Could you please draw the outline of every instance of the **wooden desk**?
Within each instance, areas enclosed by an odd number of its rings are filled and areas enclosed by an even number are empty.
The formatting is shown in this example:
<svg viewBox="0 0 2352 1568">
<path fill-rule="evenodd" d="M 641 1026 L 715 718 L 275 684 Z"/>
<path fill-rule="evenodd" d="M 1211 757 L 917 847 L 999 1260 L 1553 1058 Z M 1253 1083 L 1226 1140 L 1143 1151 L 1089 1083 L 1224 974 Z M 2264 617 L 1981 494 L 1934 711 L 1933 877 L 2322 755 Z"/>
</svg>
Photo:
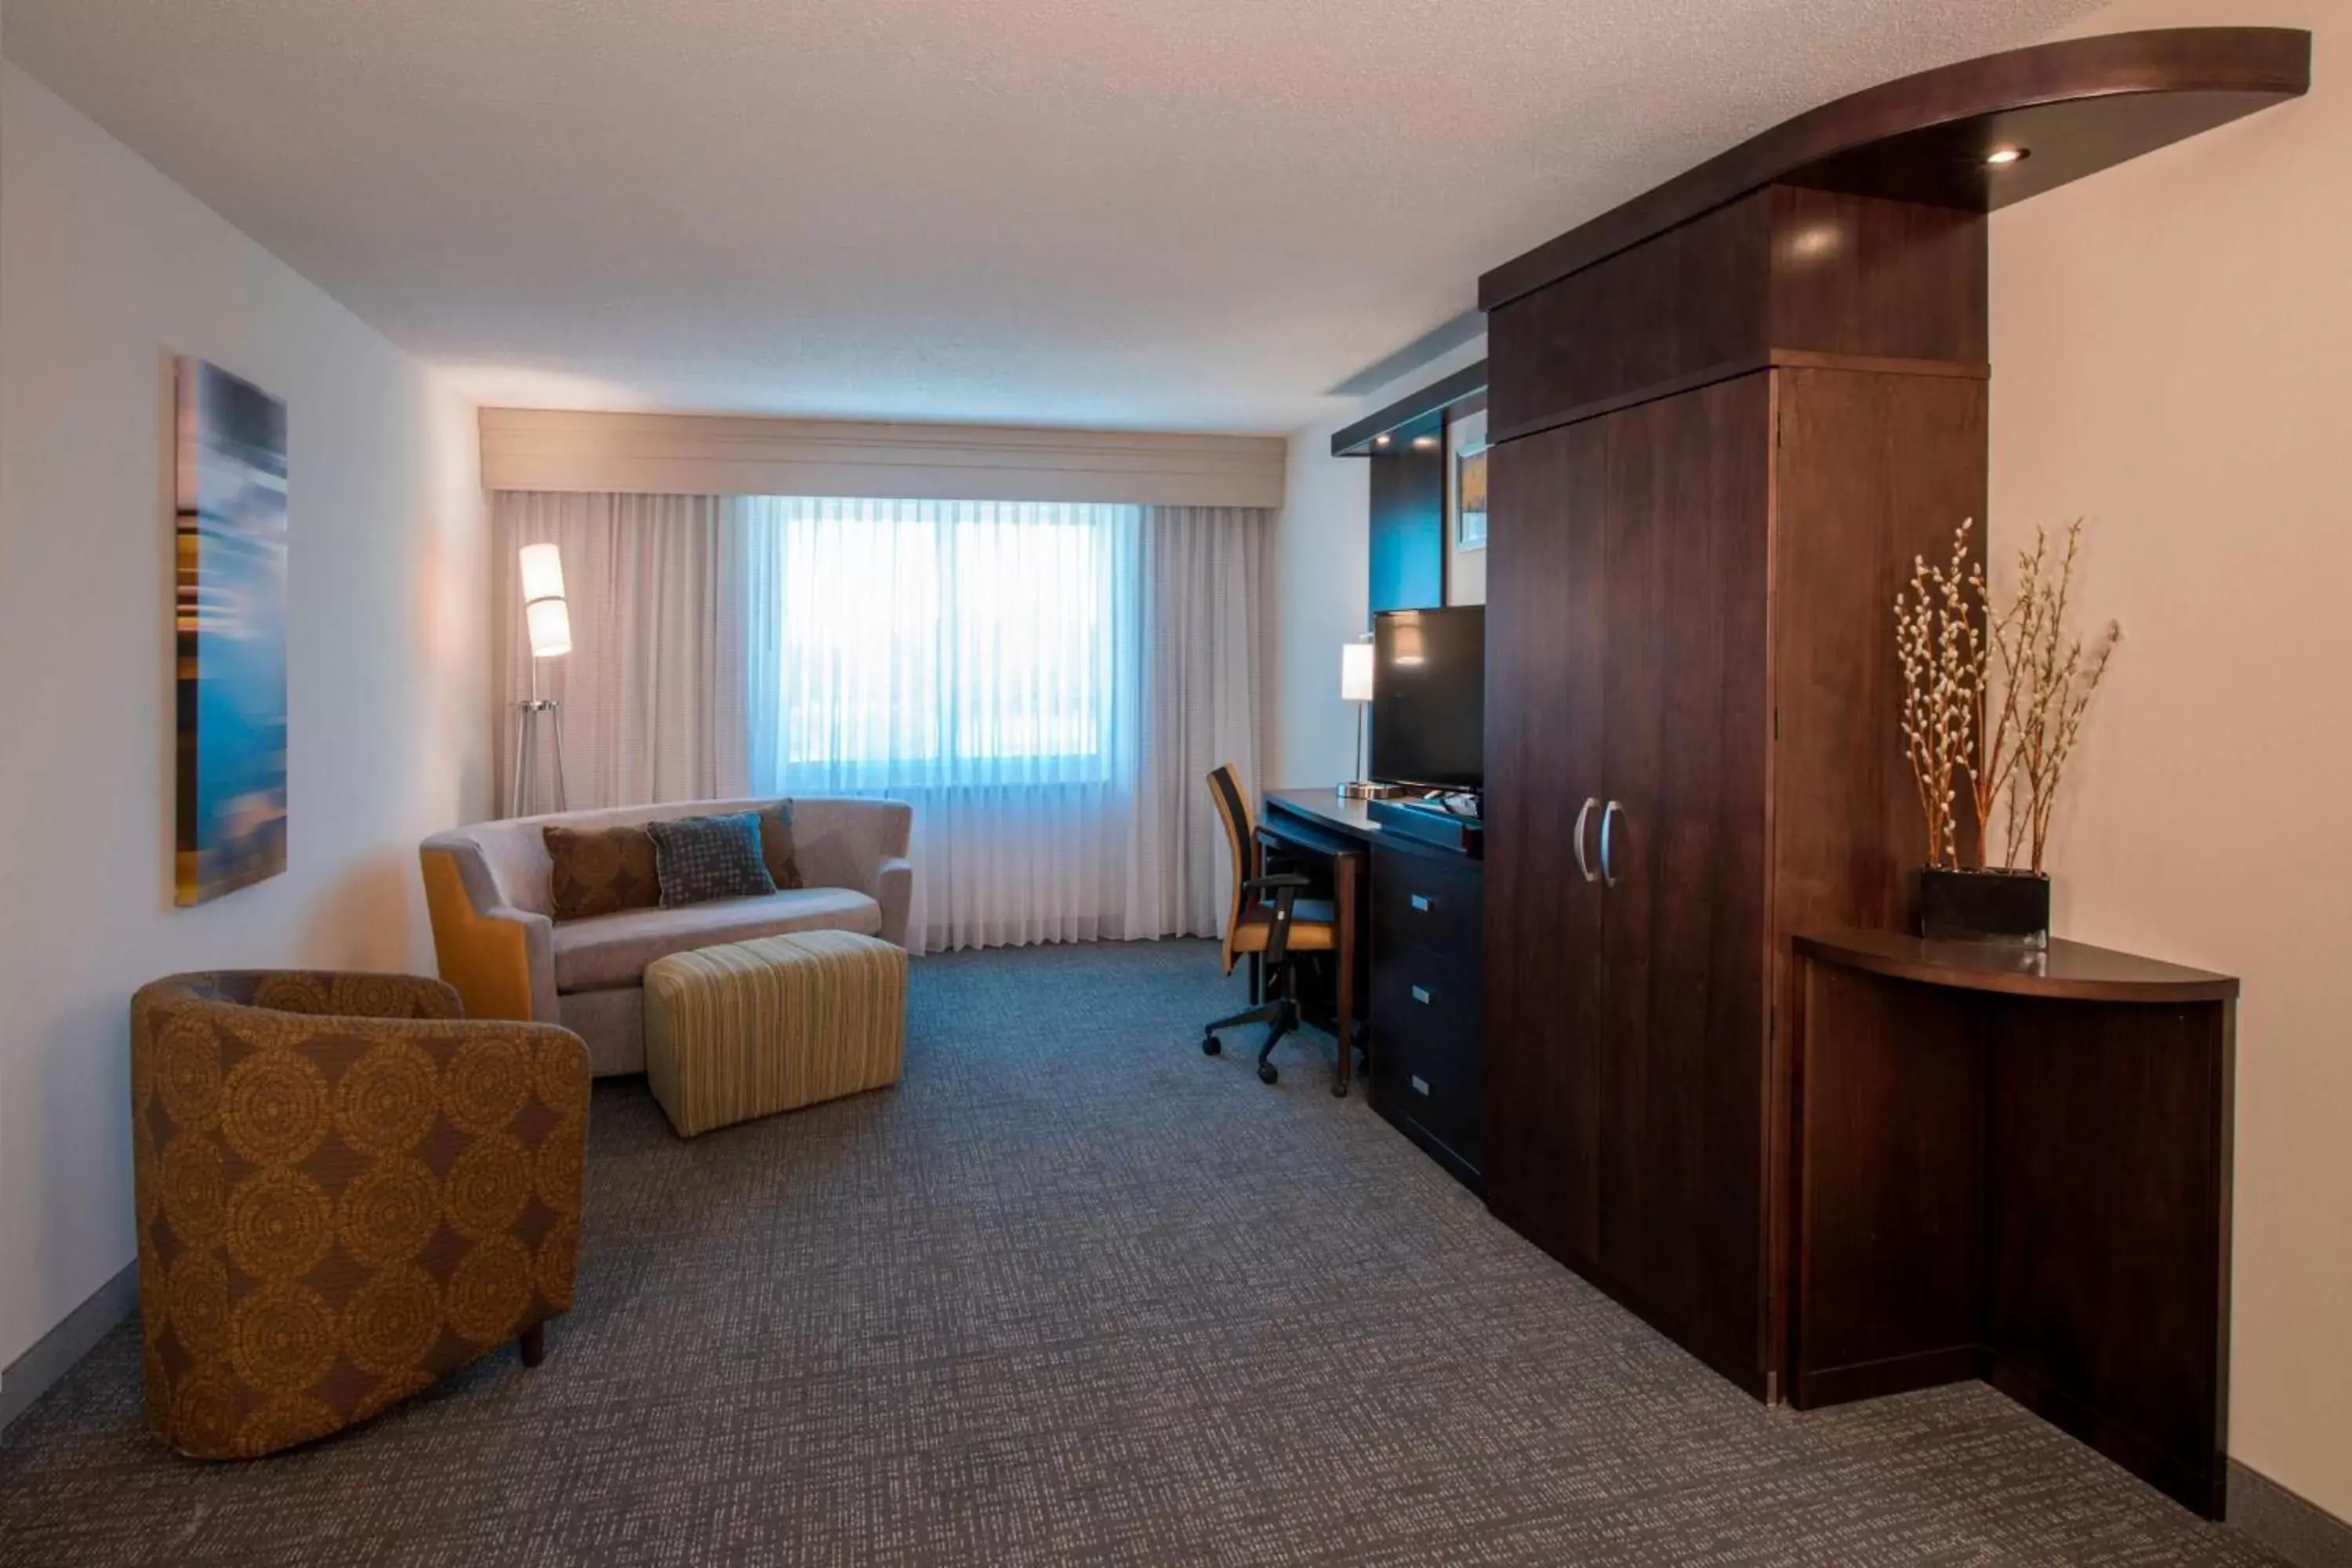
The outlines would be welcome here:
<svg viewBox="0 0 2352 1568">
<path fill-rule="evenodd" d="M 1368 932 L 1367 961 L 1358 966 L 1356 1016 L 1368 1020 L 1369 1073 L 1373 1107 L 1460 1181 L 1479 1187 L 1483 1141 L 1483 878 L 1479 863 L 1458 852 L 1384 830 L 1360 802 L 1341 799 L 1331 790 L 1268 791 L 1261 827 L 1286 846 L 1310 856 L 1358 852 L 1369 855 L 1369 873 L 1354 910 L 1359 930 Z"/>
<path fill-rule="evenodd" d="M 2225 1497 L 2235 979 L 2057 940 L 2043 952 L 1867 931 L 1800 937 L 1791 1232 L 1790 1401 L 1801 1409 L 1979 1376 L 2208 1518 L 2222 1517 Z"/>
<path fill-rule="evenodd" d="M 1322 994 L 1320 986 L 1302 994 L 1302 1005 L 1311 1022 L 1332 1030 L 1336 1038 L 1349 1035 L 1339 1050 L 1335 1091 L 1344 1094 L 1352 1078 L 1354 1050 L 1370 1035 L 1369 968 L 1365 952 L 1369 920 L 1367 864 L 1370 842 L 1379 830 L 1365 813 L 1361 802 L 1342 800 L 1332 791 L 1267 791 L 1258 831 L 1272 853 L 1286 863 L 1302 862 L 1328 869 L 1336 916 L 1341 924 L 1343 957 L 1334 983 L 1346 1000 Z M 1258 979 L 1253 957 L 1252 984 L 1255 1000 Z"/>
</svg>

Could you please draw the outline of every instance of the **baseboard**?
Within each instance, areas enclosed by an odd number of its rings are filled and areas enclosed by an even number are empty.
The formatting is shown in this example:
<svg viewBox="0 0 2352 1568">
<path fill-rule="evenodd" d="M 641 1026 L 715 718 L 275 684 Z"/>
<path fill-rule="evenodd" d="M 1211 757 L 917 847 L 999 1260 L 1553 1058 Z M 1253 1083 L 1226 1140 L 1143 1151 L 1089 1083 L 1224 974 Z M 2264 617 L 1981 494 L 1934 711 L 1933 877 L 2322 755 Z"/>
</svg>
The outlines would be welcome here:
<svg viewBox="0 0 2352 1568">
<path fill-rule="evenodd" d="M 2352 1568 L 2352 1525 L 2235 1459 L 2229 1461 L 2228 1524 L 2301 1568 Z"/>
<path fill-rule="evenodd" d="M 0 1373 L 0 1432 L 31 1406 L 110 1331 L 136 1311 L 138 1305 L 136 1262 L 124 1268 Z"/>
<path fill-rule="evenodd" d="M 1790 1404 L 1801 1411 L 1982 1378 L 1985 1358 L 1979 1345 L 1970 1343 L 1928 1350 L 1877 1361 L 1797 1372 L 1790 1381 Z"/>
</svg>

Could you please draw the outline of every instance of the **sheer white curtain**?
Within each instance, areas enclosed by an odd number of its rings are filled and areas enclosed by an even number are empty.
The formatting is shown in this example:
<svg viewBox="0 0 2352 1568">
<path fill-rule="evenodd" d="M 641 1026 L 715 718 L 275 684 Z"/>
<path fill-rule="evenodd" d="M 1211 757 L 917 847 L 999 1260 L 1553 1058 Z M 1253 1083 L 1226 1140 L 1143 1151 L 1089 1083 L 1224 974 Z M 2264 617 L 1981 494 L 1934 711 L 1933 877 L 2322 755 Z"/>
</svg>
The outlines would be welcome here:
<svg viewBox="0 0 2352 1568">
<path fill-rule="evenodd" d="M 743 602 L 749 785 L 754 794 L 867 793 L 904 798 L 915 805 L 913 941 L 925 949 L 1213 931 L 1221 916 L 1219 827 L 1206 805 L 1204 773 L 1222 760 L 1255 777 L 1256 647 L 1265 513 L 1255 510 L 754 497 L 730 503 L 730 571 Z"/>
<path fill-rule="evenodd" d="M 562 700 L 568 802 L 576 808 L 740 795 L 744 786 L 744 662 L 740 599 L 725 573 L 724 504 L 716 497 L 506 491 L 493 495 L 496 689 L 502 694 L 495 800 L 509 800 L 513 702 L 531 693 L 532 665 L 521 609 L 518 554 L 524 544 L 552 542 L 560 547 L 573 637 L 572 652 L 541 664 L 545 694 Z M 535 781 L 536 809 L 546 809 L 552 793 L 544 778 Z"/>
</svg>

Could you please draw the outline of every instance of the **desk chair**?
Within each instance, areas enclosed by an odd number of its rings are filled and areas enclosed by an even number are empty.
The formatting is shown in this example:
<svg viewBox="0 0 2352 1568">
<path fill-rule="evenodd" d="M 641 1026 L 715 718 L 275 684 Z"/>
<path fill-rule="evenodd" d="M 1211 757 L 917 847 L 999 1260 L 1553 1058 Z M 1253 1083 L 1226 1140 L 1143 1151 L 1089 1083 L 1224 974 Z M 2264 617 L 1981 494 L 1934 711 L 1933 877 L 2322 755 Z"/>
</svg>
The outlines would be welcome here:
<svg viewBox="0 0 2352 1568">
<path fill-rule="evenodd" d="M 1263 990 L 1255 1006 L 1206 1026 L 1201 1046 L 1205 1055 L 1221 1054 L 1218 1031 L 1261 1023 L 1270 1026 L 1258 1055 L 1257 1073 L 1263 1083 L 1276 1084 L 1279 1073 L 1269 1058 L 1276 1044 L 1300 1026 L 1297 967 L 1301 954 L 1337 953 L 1341 970 L 1339 997 L 1339 1070 L 1334 1075 L 1333 1094 L 1344 1097 L 1348 1088 L 1348 1054 L 1352 1048 L 1352 957 L 1334 901 L 1298 897 L 1311 883 L 1304 875 L 1264 875 L 1262 845 L 1236 770 L 1227 763 L 1207 775 L 1210 791 L 1224 827 L 1232 858 L 1234 889 L 1223 944 L 1223 972 L 1229 976 L 1243 955 L 1263 963 Z"/>
</svg>

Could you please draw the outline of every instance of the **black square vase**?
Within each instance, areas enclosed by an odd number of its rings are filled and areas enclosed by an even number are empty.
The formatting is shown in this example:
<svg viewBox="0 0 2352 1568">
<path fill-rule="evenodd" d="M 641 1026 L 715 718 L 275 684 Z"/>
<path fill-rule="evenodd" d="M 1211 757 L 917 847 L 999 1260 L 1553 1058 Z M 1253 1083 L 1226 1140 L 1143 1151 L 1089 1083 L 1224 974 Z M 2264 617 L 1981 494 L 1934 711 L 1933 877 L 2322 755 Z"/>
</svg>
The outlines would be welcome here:
<svg viewBox="0 0 2352 1568">
<path fill-rule="evenodd" d="M 1926 868 L 1921 870 L 1919 905 L 1921 935 L 1931 940 L 1969 940 L 2002 942 L 2036 949 L 2047 947 L 2052 883 L 2047 874 L 2029 871 Z"/>
</svg>

